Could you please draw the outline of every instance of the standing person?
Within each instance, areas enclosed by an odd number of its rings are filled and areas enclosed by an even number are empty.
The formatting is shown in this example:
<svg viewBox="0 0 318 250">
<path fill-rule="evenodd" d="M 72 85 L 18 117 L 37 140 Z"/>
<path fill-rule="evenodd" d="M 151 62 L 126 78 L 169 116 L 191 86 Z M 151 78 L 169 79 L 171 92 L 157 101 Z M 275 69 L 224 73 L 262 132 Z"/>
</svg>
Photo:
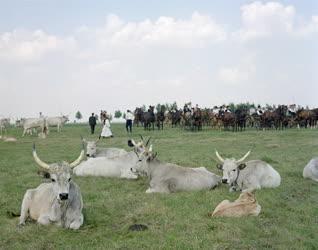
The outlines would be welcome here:
<svg viewBox="0 0 318 250">
<path fill-rule="evenodd" d="M 126 130 L 128 134 L 128 132 L 132 133 L 132 123 L 134 119 L 134 117 L 133 113 L 129 110 L 127 110 L 126 117 L 125 116 L 126 120 Z"/>
<path fill-rule="evenodd" d="M 104 121 L 104 125 L 102 131 L 102 132 L 99 138 L 103 137 L 101 138 L 113 137 L 113 135 L 111 129 L 109 118 L 109 117 L 107 114 L 106 117 Z"/>
<path fill-rule="evenodd" d="M 89 123 L 91 130 L 91 134 L 94 134 L 96 123 L 96 118 L 93 112 L 92 114 L 89 118 Z"/>
</svg>

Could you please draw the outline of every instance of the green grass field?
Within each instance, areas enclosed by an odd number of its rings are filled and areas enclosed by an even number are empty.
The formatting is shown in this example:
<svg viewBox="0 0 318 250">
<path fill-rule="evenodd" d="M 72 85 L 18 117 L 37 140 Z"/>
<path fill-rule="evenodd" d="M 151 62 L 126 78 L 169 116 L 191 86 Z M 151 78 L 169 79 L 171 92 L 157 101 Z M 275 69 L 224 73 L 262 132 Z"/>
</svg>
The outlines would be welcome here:
<svg viewBox="0 0 318 250">
<path fill-rule="evenodd" d="M 138 139 L 141 133 L 144 137 L 152 136 L 154 150 L 158 152 L 158 158 L 162 161 L 170 162 L 189 167 L 205 166 L 216 174 L 222 174 L 216 167 L 215 148 L 222 156 L 239 158 L 252 148 L 252 152 L 248 159 L 261 159 L 267 161 L 282 175 L 282 185 L 276 189 L 264 189 L 257 192 L 256 197 L 263 210 L 257 218 L 210 218 L 206 215 L 215 208 L 218 203 L 225 199 L 235 200 L 240 193 L 229 193 L 229 187 L 224 184 L 211 191 L 168 194 L 145 194 L 148 184 L 148 179 L 128 180 L 86 177 L 73 177 L 81 189 L 84 203 L 84 225 L 77 231 L 68 230 L 52 226 L 41 226 L 31 221 L 21 228 L 17 227 L 18 219 L 7 216 L 7 211 L 19 212 L 25 189 L 37 187 L 44 180 L 36 174 L 38 168 L 31 155 L 32 142 L 36 142 L 38 155 L 45 161 L 50 163 L 63 160 L 72 161 L 78 156 L 81 146 L 80 135 L 90 138 L 88 125 L 67 125 L 59 135 L 53 128 L 47 139 L 40 139 L 34 136 L 21 137 L 22 130 L 10 129 L 8 134 L 18 137 L 18 142 L 0 142 L 0 249 L 7 249 L 266 249 L 318 249 L 318 183 L 302 178 L 302 169 L 312 157 L 318 155 L 318 130 L 257 131 L 253 130 L 237 133 L 217 131 L 206 129 L 201 132 L 184 131 L 178 128 L 161 131 L 145 132 L 140 128 L 134 128 L 133 138 Z M 127 145 L 127 135 L 123 125 L 117 124 L 112 126 L 115 138 L 103 140 L 100 146 L 114 146 L 129 149 Z M 132 232 L 127 229 L 134 223 L 146 224 L 149 229 L 141 232 Z"/>
</svg>

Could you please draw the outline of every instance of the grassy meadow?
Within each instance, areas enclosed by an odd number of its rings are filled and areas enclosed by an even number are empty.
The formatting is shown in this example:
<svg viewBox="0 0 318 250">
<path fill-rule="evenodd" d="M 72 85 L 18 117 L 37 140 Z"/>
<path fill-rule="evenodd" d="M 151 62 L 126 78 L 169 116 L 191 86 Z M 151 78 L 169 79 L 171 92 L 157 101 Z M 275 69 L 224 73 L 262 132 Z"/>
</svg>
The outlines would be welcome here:
<svg viewBox="0 0 318 250">
<path fill-rule="evenodd" d="M 239 158 L 252 148 L 252 152 L 248 159 L 261 159 L 267 161 L 282 175 L 282 185 L 275 189 L 264 189 L 257 191 L 256 196 L 262 210 L 258 217 L 238 218 L 210 218 L 206 216 L 224 199 L 234 200 L 239 196 L 238 192 L 230 194 L 228 186 L 223 184 L 212 191 L 166 194 L 145 194 L 148 184 L 148 179 L 129 180 L 89 177 L 72 177 L 80 187 L 84 203 L 84 225 L 77 231 L 68 230 L 51 225 L 45 227 L 29 221 L 24 227 L 17 227 L 18 219 L 8 216 L 7 211 L 19 213 L 23 195 L 28 188 L 34 188 L 44 181 L 37 173 L 38 168 L 32 157 L 32 143 L 36 142 L 37 152 L 42 160 L 50 163 L 64 160 L 71 161 L 78 157 L 81 148 L 80 135 L 92 139 L 87 125 L 66 125 L 60 134 L 53 127 L 47 139 L 40 139 L 35 136 L 21 137 L 22 129 L 11 128 L 8 133 L 18 138 L 17 142 L 0 142 L 0 249 L 318 249 L 318 183 L 302 178 L 302 169 L 312 157 L 318 155 L 318 130 L 305 129 L 301 130 L 291 129 L 283 131 L 260 131 L 250 130 L 240 133 L 218 131 L 205 128 L 202 132 L 185 131 L 178 128 L 167 128 L 163 131 L 145 131 L 141 128 L 134 128 L 133 139 L 139 139 L 139 134 L 152 137 L 154 150 L 158 152 L 158 158 L 162 161 L 175 163 L 188 167 L 205 167 L 217 174 L 222 174 L 216 167 L 215 148 L 222 156 Z M 120 147 L 129 150 L 127 143 L 127 135 L 123 124 L 113 124 L 114 138 L 101 140 L 100 146 Z M 148 230 L 139 232 L 127 230 L 134 223 L 148 225 Z M 102 129 L 98 126 L 97 133 Z"/>
</svg>

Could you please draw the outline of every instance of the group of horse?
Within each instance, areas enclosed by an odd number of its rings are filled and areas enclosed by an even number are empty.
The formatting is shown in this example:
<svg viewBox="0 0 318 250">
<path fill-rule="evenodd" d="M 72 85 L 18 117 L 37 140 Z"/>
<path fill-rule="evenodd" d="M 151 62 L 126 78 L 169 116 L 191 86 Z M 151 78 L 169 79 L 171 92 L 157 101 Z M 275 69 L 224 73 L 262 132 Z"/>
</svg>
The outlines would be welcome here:
<svg viewBox="0 0 318 250">
<path fill-rule="evenodd" d="M 318 123 L 318 108 L 310 109 L 301 108 L 297 110 L 291 111 L 287 105 L 280 105 L 274 108 L 264 108 L 260 109 L 243 107 L 232 110 L 223 107 L 205 108 L 198 108 L 186 110 L 179 109 L 167 111 L 161 110 L 154 112 L 154 106 L 149 106 L 149 110 L 145 111 L 141 108 L 136 108 L 134 112 L 135 117 L 134 124 L 137 126 L 144 126 L 145 130 L 155 129 L 155 125 L 159 130 L 163 129 L 164 125 L 174 127 L 178 126 L 193 131 L 201 131 L 203 126 L 211 127 L 215 129 L 223 130 L 242 131 L 248 127 L 251 128 L 266 130 L 264 129 L 284 129 L 296 127 L 301 128 L 316 128 Z"/>
</svg>

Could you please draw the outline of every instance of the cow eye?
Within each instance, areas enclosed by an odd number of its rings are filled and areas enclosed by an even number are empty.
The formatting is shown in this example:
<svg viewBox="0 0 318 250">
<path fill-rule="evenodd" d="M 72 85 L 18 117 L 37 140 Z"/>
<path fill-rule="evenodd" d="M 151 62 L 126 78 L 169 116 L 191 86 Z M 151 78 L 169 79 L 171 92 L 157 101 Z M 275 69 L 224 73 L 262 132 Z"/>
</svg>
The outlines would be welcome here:
<svg viewBox="0 0 318 250">
<path fill-rule="evenodd" d="M 69 178 L 68 180 L 70 183 L 71 179 L 71 178 Z"/>
<path fill-rule="evenodd" d="M 231 170 L 235 172 L 237 170 L 235 169 Z"/>
<path fill-rule="evenodd" d="M 55 179 L 51 179 L 52 182 L 55 182 Z"/>
</svg>

